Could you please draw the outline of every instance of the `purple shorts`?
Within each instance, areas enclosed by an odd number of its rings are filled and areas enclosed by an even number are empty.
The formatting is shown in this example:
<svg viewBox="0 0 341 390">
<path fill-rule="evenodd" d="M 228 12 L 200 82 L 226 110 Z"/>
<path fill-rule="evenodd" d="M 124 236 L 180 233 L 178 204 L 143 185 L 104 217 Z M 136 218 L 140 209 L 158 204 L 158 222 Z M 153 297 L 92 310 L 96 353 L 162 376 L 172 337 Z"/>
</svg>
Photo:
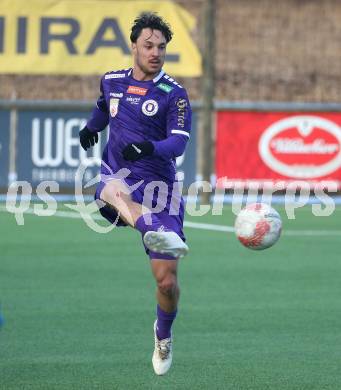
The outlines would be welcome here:
<svg viewBox="0 0 341 390">
<path fill-rule="evenodd" d="M 159 218 L 163 225 L 164 225 L 179 235 L 183 241 L 186 241 L 183 231 L 184 207 L 184 203 L 181 196 L 172 196 L 172 189 L 170 189 L 165 206 L 163 210 L 154 214 Z M 108 206 L 103 206 L 100 210 L 101 215 L 112 224 L 117 220 L 118 214 L 114 209 Z M 131 195 L 133 201 L 142 204 L 144 199 L 146 184 L 142 183 L 139 187 L 132 192 Z M 171 256 L 150 251 L 144 244 L 142 240 L 146 252 L 150 259 L 157 259 L 174 260 L 175 258 Z M 99 200 L 102 191 L 105 185 L 105 183 L 101 181 L 96 188 L 95 199 Z M 118 227 L 123 227 L 128 225 L 123 220 L 119 218 L 115 225 Z M 157 203 L 158 194 L 156 191 L 153 195 L 153 202 Z M 130 181 L 129 179 L 125 179 L 126 183 L 130 186 L 136 183 Z"/>
</svg>

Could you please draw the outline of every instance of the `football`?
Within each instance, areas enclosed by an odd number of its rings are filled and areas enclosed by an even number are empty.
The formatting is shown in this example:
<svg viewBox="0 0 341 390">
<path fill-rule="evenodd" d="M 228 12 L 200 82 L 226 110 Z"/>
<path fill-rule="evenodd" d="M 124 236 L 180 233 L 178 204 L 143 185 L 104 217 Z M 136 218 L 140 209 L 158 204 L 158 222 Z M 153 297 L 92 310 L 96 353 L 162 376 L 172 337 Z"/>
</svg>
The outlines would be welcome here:
<svg viewBox="0 0 341 390">
<path fill-rule="evenodd" d="M 253 203 L 245 206 L 238 214 L 235 221 L 235 232 L 238 239 L 245 247 L 255 250 L 262 250 L 273 246 L 278 240 L 281 234 L 282 226 L 282 222 L 279 213 L 270 206 L 264 203 Z"/>
</svg>

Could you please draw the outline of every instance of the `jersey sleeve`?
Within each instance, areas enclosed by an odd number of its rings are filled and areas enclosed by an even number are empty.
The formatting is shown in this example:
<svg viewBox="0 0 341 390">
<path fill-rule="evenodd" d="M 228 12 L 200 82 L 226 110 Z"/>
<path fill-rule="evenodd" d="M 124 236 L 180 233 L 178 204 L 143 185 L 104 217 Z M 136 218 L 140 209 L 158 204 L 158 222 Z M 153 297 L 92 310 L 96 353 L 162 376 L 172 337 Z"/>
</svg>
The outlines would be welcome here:
<svg viewBox="0 0 341 390">
<path fill-rule="evenodd" d="M 167 117 L 167 136 L 174 135 L 182 135 L 189 138 L 191 129 L 192 112 L 189 100 L 185 89 L 178 89 L 176 94 L 175 93 L 170 97 L 169 106 Z"/>
<path fill-rule="evenodd" d="M 93 110 L 90 118 L 87 123 L 87 125 L 88 129 L 94 132 L 99 132 L 105 129 L 109 122 L 109 112 L 105 98 L 103 88 L 103 78 L 101 79 L 100 88 L 100 95 Z"/>
<path fill-rule="evenodd" d="M 180 156 L 184 153 L 187 142 L 190 136 L 192 112 L 189 100 L 186 91 L 182 89 L 180 93 L 174 94 L 174 96 L 170 97 L 167 116 L 167 138 L 161 141 L 153 142 L 154 148 L 154 154 L 166 160 L 173 159 Z"/>
</svg>

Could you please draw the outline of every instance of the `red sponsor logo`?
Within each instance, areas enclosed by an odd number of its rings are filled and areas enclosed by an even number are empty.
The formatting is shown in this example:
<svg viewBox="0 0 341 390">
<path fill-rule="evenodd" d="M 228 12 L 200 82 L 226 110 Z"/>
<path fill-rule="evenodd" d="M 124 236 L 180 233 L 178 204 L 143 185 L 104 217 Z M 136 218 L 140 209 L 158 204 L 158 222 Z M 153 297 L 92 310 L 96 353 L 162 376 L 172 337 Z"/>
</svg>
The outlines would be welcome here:
<svg viewBox="0 0 341 390">
<path fill-rule="evenodd" d="M 127 93 L 139 95 L 143 96 L 147 94 L 148 89 L 135 86 L 129 86 L 127 90 Z"/>
<path fill-rule="evenodd" d="M 303 180 L 313 186 L 319 183 L 324 183 L 341 188 L 341 113 L 326 112 L 302 113 L 293 114 L 289 112 L 282 112 L 220 111 L 217 115 L 217 132 L 215 169 L 219 187 L 234 188 L 273 188 L 278 184 L 280 189 L 288 186 L 292 180 Z"/>
<path fill-rule="evenodd" d="M 274 123 L 265 130 L 262 135 L 259 142 L 259 154 L 264 163 L 275 172 L 289 177 L 306 179 L 324 176 L 332 173 L 341 168 L 341 129 L 336 123 L 321 117 L 309 115 L 300 115 L 282 119 Z"/>
</svg>

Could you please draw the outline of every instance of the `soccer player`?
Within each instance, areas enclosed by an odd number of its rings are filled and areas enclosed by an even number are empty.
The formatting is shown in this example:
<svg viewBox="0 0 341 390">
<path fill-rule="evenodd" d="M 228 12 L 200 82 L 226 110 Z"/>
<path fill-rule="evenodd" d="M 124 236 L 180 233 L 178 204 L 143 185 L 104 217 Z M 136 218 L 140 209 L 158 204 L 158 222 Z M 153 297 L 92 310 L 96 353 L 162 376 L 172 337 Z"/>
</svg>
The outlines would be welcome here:
<svg viewBox="0 0 341 390">
<path fill-rule="evenodd" d="M 154 370 L 157 375 L 164 375 L 169 369 L 172 362 L 172 339 L 171 326 L 176 316 L 179 297 L 179 287 L 177 279 L 178 259 L 187 254 L 188 250 L 183 232 L 184 204 L 177 186 L 175 162 L 175 158 L 183 154 L 188 140 L 191 128 L 191 109 L 189 100 L 185 89 L 162 70 L 165 59 L 167 43 L 172 39 L 172 32 L 169 25 L 155 13 L 144 13 L 134 20 L 130 35 L 133 58 L 133 68 L 109 72 L 102 77 L 100 85 L 100 96 L 86 127 L 80 131 L 80 142 L 85 151 L 98 141 L 98 132 L 103 130 L 109 123 L 109 139 L 103 153 L 101 171 L 101 181 L 98 185 L 95 198 L 105 203 L 100 212 L 107 220 L 119 226 L 128 225 L 140 231 L 146 252 L 150 258 L 151 269 L 157 283 L 157 318 L 154 324 L 154 351 L 152 359 Z M 158 212 L 153 211 L 160 198 L 164 198 L 164 208 Z M 152 183 L 158 182 L 157 189 Z"/>
</svg>

